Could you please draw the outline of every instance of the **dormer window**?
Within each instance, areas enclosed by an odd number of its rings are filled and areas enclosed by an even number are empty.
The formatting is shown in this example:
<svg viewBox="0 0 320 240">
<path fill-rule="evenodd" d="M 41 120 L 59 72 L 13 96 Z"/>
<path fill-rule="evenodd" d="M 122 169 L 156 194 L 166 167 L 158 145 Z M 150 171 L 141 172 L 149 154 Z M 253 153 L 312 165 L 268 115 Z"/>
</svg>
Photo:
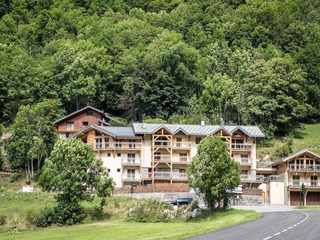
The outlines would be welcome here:
<svg viewBox="0 0 320 240">
<path fill-rule="evenodd" d="M 86 115 L 89 116 L 93 116 L 93 111 L 90 111 L 86 112 Z"/>
</svg>

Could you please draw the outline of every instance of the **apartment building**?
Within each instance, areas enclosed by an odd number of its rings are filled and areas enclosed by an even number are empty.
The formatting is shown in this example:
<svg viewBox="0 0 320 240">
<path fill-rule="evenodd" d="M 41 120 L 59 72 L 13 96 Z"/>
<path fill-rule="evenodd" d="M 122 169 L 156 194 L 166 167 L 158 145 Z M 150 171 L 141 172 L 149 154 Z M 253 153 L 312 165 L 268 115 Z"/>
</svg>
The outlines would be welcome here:
<svg viewBox="0 0 320 240">
<path fill-rule="evenodd" d="M 220 137 L 228 146 L 228 150 L 235 161 L 239 162 L 242 171 L 241 180 L 242 185 L 256 185 L 262 182 L 261 176 L 257 176 L 256 157 L 256 140 L 265 136 L 257 126 L 228 126 L 223 124 L 219 125 L 205 125 L 203 121 L 200 125 L 159 124 L 137 123 L 133 123 L 131 127 L 100 126 L 93 124 L 84 127 L 70 136 L 77 138 L 92 146 L 98 157 L 101 158 L 105 166 L 116 183 L 116 187 L 123 187 L 133 185 L 145 185 L 157 183 L 187 183 L 188 181 L 186 170 L 188 165 L 197 152 L 197 147 L 201 140 L 207 136 L 216 135 Z"/>
</svg>

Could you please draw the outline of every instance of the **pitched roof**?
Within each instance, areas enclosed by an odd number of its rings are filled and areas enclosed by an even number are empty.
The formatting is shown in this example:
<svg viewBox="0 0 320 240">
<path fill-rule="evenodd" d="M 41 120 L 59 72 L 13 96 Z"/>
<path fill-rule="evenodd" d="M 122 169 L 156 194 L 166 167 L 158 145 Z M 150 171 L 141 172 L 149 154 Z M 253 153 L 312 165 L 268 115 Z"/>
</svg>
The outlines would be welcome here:
<svg viewBox="0 0 320 240">
<path fill-rule="evenodd" d="M 78 110 L 79 111 L 76 111 L 57 120 L 53 122 L 55 123 L 53 124 L 56 124 L 73 116 L 78 114 L 79 113 L 87 110 L 91 110 L 97 112 L 101 114 L 104 114 L 103 111 L 100 110 L 90 106 L 87 106 L 83 108 Z"/>
<path fill-rule="evenodd" d="M 192 125 L 170 124 L 159 124 L 139 123 L 134 123 L 132 124 L 135 134 L 151 134 L 155 133 L 158 129 L 164 128 L 168 130 L 173 135 L 180 131 L 184 132 L 186 135 L 205 136 L 214 134 L 220 130 L 224 130 L 230 134 L 234 133 L 235 131 L 240 130 L 250 137 L 264 137 L 264 135 L 261 131 L 257 126 L 231 126 L 209 125 Z"/>
<path fill-rule="evenodd" d="M 86 133 L 92 130 L 93 129 L 97 131 L 101 132 L 107 135 L 114 137 L 135 137 L 132 127 L 120 127 L 110 126 L 104 127 L 106 126 L 100 126 L 93 124 L 92 124 L 83 128 L 77 132 L 71 135 L 70 134 L 70 138 L 76 137 L 83 133 Z"/>
<path fill-rule="evenodd" d="M 320 159 L 320 155 L 317 153 L 307 148 L 308 149 L 304 149 L 295 153 L 291 155 L 286 157 L 279 161 L 274 163 L 273 166 L 275 166 L 279 164 L 290 160 L 306 153 L 308 153 L 316 158 Z"/>
</svg>

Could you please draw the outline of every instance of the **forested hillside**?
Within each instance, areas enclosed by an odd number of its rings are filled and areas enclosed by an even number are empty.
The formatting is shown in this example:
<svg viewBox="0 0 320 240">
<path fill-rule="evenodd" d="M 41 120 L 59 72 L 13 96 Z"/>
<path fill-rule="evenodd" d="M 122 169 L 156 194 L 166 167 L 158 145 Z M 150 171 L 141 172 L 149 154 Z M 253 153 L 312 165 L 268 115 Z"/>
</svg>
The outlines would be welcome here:
<svg viewBox="0 0 320 240">
<path fill-rule="evenodd" d="M 314 0 L 159 0 L 1 0 L 0 8 L 0 121 L 7 126 L 11 124 L 21 105 L 33 105 L 47 99 L 58 99 L 67 113 L 90 104 L 113 115 L 121 116 L 130 121 L 140 121 L 145 118 L 159 118 L 176 123 L 198 123 L 201 117 L 214 124 L 223 116 L 227 124 L 259 124 L 267 134 L 286 131 L 307 117 L 320 117 L 320 0 Z"/>
</svg>

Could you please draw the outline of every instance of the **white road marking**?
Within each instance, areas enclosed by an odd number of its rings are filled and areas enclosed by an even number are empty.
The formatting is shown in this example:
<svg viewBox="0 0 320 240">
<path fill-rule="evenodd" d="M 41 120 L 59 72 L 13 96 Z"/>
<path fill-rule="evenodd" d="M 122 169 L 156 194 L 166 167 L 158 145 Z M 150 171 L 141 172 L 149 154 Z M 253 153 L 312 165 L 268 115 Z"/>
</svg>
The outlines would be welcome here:
<svg viewBox="0 0 320 240">
<path fill-rule="evenodd" d="M 302 220 L 299 222 L 291 226 L 286 229 L 282 230 L 282 231 L 277 233 L 272 236 L 269 236 L 263 239 L 263 240 L 267 240 L 275 236 L 280 235 L 280 234 L 285 232 L 293 228 L 294 227 L 295 227 L 301 223 L 302 223 L 309 217 L 307 213 L 301 212 L 307 216 Z"/>
</svg>

